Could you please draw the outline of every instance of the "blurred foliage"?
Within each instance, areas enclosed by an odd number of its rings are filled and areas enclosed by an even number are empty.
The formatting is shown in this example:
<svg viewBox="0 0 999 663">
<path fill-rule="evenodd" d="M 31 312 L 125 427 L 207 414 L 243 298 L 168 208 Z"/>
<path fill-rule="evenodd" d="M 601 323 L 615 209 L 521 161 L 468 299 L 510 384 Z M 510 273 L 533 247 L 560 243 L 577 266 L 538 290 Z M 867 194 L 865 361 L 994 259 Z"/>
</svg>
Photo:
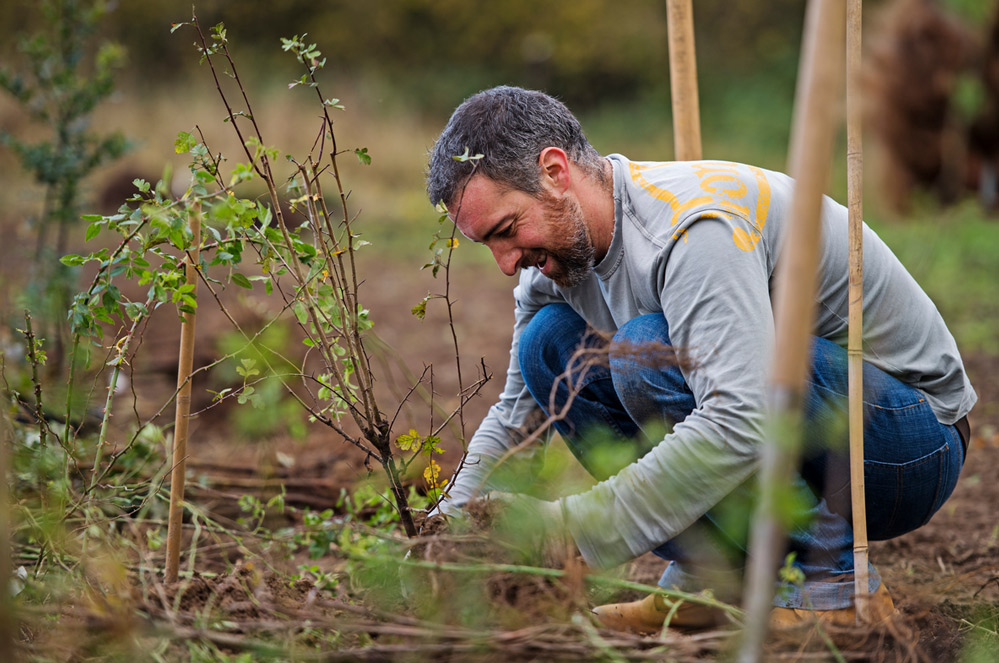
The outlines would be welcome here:
<svg viewBox="0 0 999 663">
<path fill-rule="evenodd" d="M 974 23 L 984 23 L 996 10 L 996 4 L 987 0 L 942 0 L 941 4 L 959 16 L 968 21 Z"/>
<path fill-rule="evenodd" d="M 421 93 L 411 97 L 432 112 L 452 109 L 456 95 L 464 96 L 481 86 L 504 82 L 543 88 L 577 106 L 622 96 L 667 83 L 666 4 L 661 0 L 633 0 L 624 4 L 597 0 L 556 0 L 542 4 L 521 0 L 477 4 L 461 0 L 413 0 L 317 3 L 298 0 L 277 3 L 206 0 L 196 5 L 205 25 L 224 20 L 233 34 L 238 34 L 243 49 L 257 52 L 256 70 L 264 72 L 285 66 L 270 60 L 280 35 L 306 33 L 325 44 L 332 70 L 354 74 L 377 70 L 397 88 Z M 754 70 L 794 74 L 804 3 L 794 0 L 759 3 L 748 0 L 699 0 L 694 10 L 698 57 L 706 88 Z M 149 81 L 181 75 L 190 61 L 187 41 L 169 36 L 170 24 L 189 19 L 190 9 L 169 0 L 117 3 L 107 17 L 108 36 L 123 43 L 133 56 L 133 70 Z M 33 4 L 28 0 L 15 0 L 0 7 L 0 30 L 9 34 L 29 29 L 36 18 L 24 8 Z"/>
<path fill-rule="evenodd" d="M 98 105 L 114 92 L 114 73 L 121 65 L 125 54 L 119 44 L 100 38 L 98 33 L 104 10 L 103 3 L 90 0 L 47 0 L 23 13 L 38 20 L 37 30 L 15 40 L 18 58 L 6 58 L 0 70 L 0 89 L 13 98 L 34 126 L 45 128 L 44 136 L 36 139 L 26 128 L 12 131 L 0 126 L 0 145 L 15 155 L 22 170 L 44 189 L 43 199 L 33 220 L 36 236 L 32 279 L 21 298 L 35 309 L 44 334 L 55 341 L 53 369 L 58 374 L 63 366 L 61 320 L 68 305 L 73 275 L 58 262 L 69 242 L 69 227 L 78 224 L 84 181 L 95 169 L 121 156 L 129 146 L 120 131 L 101 136 L 89 126 Z M 53 227 L 56 237 L 50 237 Z"/>
<path fill-rule="evenodd" d="M 996 276 L 999 272 L 999 224 L 987 218 L 979 206 L 970 201 L 947 210 L 934 209 L 926 204 L 920 214 L 900 224 L 868 219 L 870 224 L 887 243 L 934 302 L 948 324 L 963 352 L 999 353 L 999 337 L 995 334 L 999 325 L 999 299 L 995 295 Z"/>
</svg>

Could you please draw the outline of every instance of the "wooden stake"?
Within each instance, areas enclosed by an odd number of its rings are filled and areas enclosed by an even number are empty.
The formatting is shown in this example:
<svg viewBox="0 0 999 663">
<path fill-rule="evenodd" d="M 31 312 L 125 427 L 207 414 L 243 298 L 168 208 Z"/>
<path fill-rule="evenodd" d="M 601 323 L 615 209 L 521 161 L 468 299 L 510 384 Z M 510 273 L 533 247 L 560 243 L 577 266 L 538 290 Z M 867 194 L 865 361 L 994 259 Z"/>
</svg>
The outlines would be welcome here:
<svg viewBox="0 0 999 663">
<path fill-rule="evenodd" d="M 749 565 L 743 599 L 747 620 L 738 660 L 747 663 L 760 660 L 774 594 L 775 572 L 785 547 L 786 530 L 778 515 L 778 494 L 788 487 L 797 463 L 803 394 L 810 365 L 810 348 L 813 329 L 822 195 L 826 186 L 836 125 L 837 92 L 842 86 L 845 0 L 810 0 L 807 10 L 790 145 L 789 171 L 795 182 L 785 245 L 777 277 L 775 309 L 776 345 L 780 353 L 776 356 L 770 395 L 770 441 L 763 447 L 760 472 L 761 498 L 751 533 Z"/>
<path fill-rule="evenodd" d="M 178 364 L 178 392 L 176 400 L 173 455 L 166 558 L 165 581 L 171 583 L 178 579 L 182 524 L 191 390 L 196 312 L 190 312 L 182 315 L 180 350 Z M 193 237 L 185 268 L 186 283 L 195 285 L 191 295 L 196 297 L 199 277 L 198 268 L 200 261 L 201 215 L 200 203 L 195 203 L 191 209 L 189 223 Z"/>
<path fill-rule="evenodd" d="M 700 160 L 702 156 L 694 33 L 693 26 L 692 0 L 667 0 L 668 41 L 675 152 L 675 159 L 679 161 Z"/>
<path fill-rule="evenodd" d="M 847 0 L 846 28 L 847 116 L 847 147 L 849 238 L 848 383 L 849 434 L 851 491 L 853 522 L 855 582 L 855 603 L 858 623 L 868 622 L 868 544 L 864 474 L 863 361 L 863 255 L 862 222 L 863 167 L 860 84 L 862 17 L 862 0 Z"/>
</svg>

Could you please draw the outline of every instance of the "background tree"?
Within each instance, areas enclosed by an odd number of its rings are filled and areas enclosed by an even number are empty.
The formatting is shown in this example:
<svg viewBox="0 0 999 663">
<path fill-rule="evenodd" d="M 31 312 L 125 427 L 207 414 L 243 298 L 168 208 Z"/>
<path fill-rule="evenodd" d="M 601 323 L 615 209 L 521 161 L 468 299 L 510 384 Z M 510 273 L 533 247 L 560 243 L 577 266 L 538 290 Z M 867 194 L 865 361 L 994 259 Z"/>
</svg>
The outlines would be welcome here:
<svg viewBox="0 0 999 663">
<path fill-rule="evenodd" d="M 44 196 L 41 212 L 31 220 L 36 229 L 33 274 L 24 295 L 41 320 L 39 335 L 52 338 L 54 350 L 50 370 L 57 373 L 63 368 L 62 319 L 68 306 L 72 285 L 72 271 L 57 260 L 66 252 L 70 228 L 79 221 L 81 201 L 81 182 L 98 167 L 120 156 L 128 147 L 121 132 L 103 136 L 90 132 L 89 124 L 96 107 L 113 92 L 113 71 L 122 63 L 124 51 L 120 44 L 97 38 L 97 26 L 106 9 L 105 3 L 92 0 L 46 0 L 38 6 L 44 29 L 18 42 L 21 59 L 17 67 L 0 69 L 0 87 L 15 99 L 34 123 L 45 128 L 45 136 L 37 140 L 0 128 L 0 143 L 15 154 L 21 166 L 43 188 Z"/>
</svg>

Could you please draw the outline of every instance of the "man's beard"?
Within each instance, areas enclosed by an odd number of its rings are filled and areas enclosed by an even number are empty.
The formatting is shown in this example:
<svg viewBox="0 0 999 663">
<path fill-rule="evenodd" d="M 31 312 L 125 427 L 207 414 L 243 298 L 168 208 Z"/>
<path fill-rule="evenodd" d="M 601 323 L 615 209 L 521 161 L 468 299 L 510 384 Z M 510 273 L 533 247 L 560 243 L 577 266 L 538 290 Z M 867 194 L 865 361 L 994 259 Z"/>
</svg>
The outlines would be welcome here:
<svg viewBox="0 0 999 663">
<path fill-rule="evenodd" d="M 547 276 L 560 287 L 569 288 L 579 285 L 588 278 L 592 272 L 595 261 L 595 250 L 586 225 L 578 202 L 574 199 L 564 198 L 558 200 L 550 196 L 544 201 L 552 230 L 563 238 L 558 245 L 554 245 L 547 249 L 548 260 L 556 260 Z"/>
</svg>

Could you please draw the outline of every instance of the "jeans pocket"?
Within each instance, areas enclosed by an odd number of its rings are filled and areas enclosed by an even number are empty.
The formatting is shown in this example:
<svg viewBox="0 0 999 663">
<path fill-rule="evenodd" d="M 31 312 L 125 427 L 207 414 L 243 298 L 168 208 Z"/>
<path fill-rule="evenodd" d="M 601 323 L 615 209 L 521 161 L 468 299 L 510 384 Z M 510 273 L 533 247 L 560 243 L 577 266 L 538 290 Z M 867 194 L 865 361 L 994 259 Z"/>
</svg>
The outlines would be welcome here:
<svg viewBox="0 0 999 663">
<path fill-rule="evenodd" d="M 953 492 L 960 469 L 959 459 L 955 458 L 955 444 L 961 444 L 959 440 L 948 442 L 935 451 L 906 463 L 894 464 L 875 462 L 865 463 L 865 481 L 874 488 L 876 492 L 869 492 L 867 497 L 868 511 L 872 539 L 890 539 L 914 530 L 928 523 Z"/>
</svg>

